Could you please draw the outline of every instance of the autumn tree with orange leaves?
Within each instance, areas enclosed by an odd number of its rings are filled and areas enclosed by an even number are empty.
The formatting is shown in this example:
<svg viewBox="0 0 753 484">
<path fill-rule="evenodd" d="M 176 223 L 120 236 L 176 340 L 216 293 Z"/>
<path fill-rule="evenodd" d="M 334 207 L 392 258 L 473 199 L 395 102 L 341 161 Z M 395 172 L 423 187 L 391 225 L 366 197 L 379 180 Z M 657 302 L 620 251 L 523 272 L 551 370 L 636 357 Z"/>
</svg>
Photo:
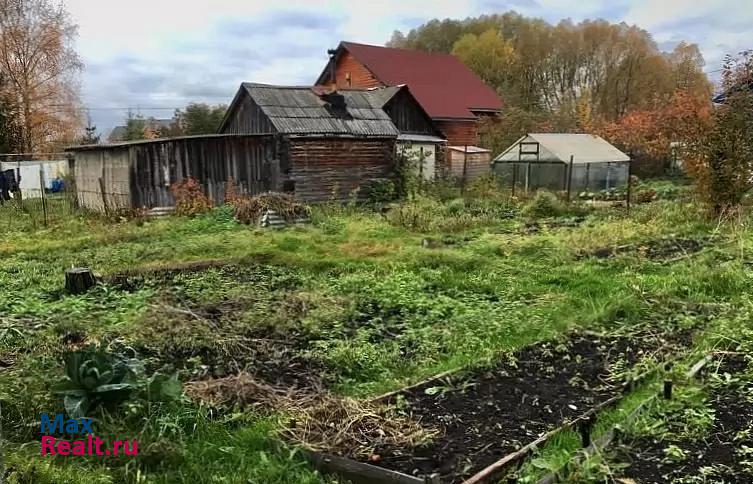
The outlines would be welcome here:
<svg viewBox="0 0 753 484">
<path fill-rule="evenodd" d="M 709 99 L 701 97 L 687 91 L 677 91 L 667 103 L 657 102 L 654 108 L 631 111 L 616 121 L 607 123 L 591 123 L 583 127 L 585 131 L 600 135 L 623 150 L 636 155 L 643 155 L 658 159 L 665 159 L 669 157 L 674 146 L 683 146 L 701 136 L 711 126 L 711 103 Z"/>
<path fill-rule="evenodd" d="M 723 103 L 714 109 L 710 128 L 688 144 L 687 157 L 689 172 L 695 177 L 700 194 L 716 214 L 721 214 L 740 205 L 744 198 L 753 192 L 753 51 L 748 51 L 735 58 L 728 56 L 725 61 L 722 74 Z"/>
<path fill-rule="evenodd" d="M 5 100 L 13 105 L 19 132 L 19 149 L 28 153 L 52 151 L 73 140 L 83 126 L 83 119 L 78 96 L 78 76 L 83 67 L 81 60 L 74 48 L 74 42 L 77 35 L 77 27 L 71 19 L 63 4 L 49 0 L 0 0 L 0 89 Z"/>
</svg>

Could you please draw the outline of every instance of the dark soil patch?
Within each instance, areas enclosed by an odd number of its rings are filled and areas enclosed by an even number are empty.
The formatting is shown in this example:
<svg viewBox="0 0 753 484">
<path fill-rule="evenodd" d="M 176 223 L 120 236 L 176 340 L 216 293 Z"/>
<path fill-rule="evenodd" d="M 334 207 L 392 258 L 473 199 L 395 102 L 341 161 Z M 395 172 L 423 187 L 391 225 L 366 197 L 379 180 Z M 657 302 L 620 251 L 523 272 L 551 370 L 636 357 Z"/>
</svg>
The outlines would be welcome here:
<svg viewBox="0 0 753 484">
<path fill-rule="evenodd" d="M 671 439 L 661 441 L 649 438 L 641 438 L 631 443 L 630 450 L 620 452 L 620 460 L 629 465 L 623 474 L 639 484 L 668 483 L 690 483 L 749 484 L 753 481 L 753 450 L 745 450 L 753 448 L 753 403 L 750 399 L 750 392 L 736 386 L 712 392 L 712 402 L 715 417 L 713 426 L 702 440 L 694 441 Z M 727 359 L 719 371 L 734 374 L 746 369 L 746 361 L 741 357 Z M 683 457 L 669 459 L 666 451 L 671 445 L 682 450 Z M 676 451 L 671 455 L 677 455 Z"/>
<path fill-rule="evenodd" d="M 528 222 L 522 227 L 521 231 L 527 235 L 539 233 L 543 230 L 552 230 L 577 227 L 583 223 L 586 219 L 586 217 L 576 217 L 572 218 L 562 219 L 540 220 Z"/>
<path fill-rule="evenodd" d="M 434 382 L 420 386 L 403 394 L 406 413 L 426 427 L 443 429 L 443 436 L 430 444 L 419 448 L 377 448 L 381 466 L 415 475 L 440 474 L 443 482 L 459 482 L 559 425 L 564 421 L 578 416 L 622 390 L 623 381 L 618 369 L 629 369 L 639 360 L 653 353 L 667 354 L 689 343 L 691 332 L 683 331 L 669 337 L 647 333 L 630 337 L 599 337 L 592 335 L 576 335 L 565 343 L 545 342 L 520 350 L 511 361 L 501 363 L 492 368 L 453 377 L 442 383 Z"/>
<path fill-rule="evenodd" d="M 580 258 L 593 257 L 600 259 L 605 259 L 627 254 L 638 254 L 651 260 L 664 261 L 671 260 L 680 257 L 698 252 L 709 245 L 712 241 L 711 237 L 691 238 L 676 238 L 667 238 L 657 239 L 641 243 L 610 247 L 605 247 L 584 255 Z"/>
</svg>

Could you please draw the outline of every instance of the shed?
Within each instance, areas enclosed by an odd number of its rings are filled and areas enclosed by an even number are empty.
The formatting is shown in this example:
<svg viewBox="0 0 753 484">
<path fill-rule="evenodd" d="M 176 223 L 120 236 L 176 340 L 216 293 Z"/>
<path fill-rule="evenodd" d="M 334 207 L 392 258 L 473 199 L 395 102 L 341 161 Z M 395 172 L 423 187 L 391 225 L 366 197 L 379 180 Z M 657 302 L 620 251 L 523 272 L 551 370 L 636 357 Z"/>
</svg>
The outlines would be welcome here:
<svg viewBox="0 0 753 484">
<path fill-rule="evenodd" d="M 592 134 L 532 133 L 520 138 L 507 149 L 494 158 L 494 172 L 506 179 L 514 187 L 520 186 L 527 190 L 543 189 L 568 191 L 594 191 L 607 190 L 627 184 L 629 176 L 630 157 L 600 137 Z"/>
<path fill-rule="evenodd" d="M 81 206 L 96 211 L 174 206 L 175 202 L 170 189 L 173 184 L 190 177 L 195 178 L 202 186 L 207 196 L 216 203 L 224 203 L 226 181 L 233 180 L 242 192 L 253 194 L 279 190 L 280 185 L 279 148 L 274 135 L 204 135 L 163 139 L 134 141 L 120 143 L 77 146 L 66 149 L 73 155 L 73 167 L 78 201 Z"/>
<path fill-rule="evenodd" d="M 370 187 L 375 183 L 392 177 L 395 171 L 395 143 L 399 133 L 377 96 L 365 90 L 331 91 L 323 87 L 289 86 L 243 83 L 230 106 L 219 129 L 222 134 L 273 134 L 280 139 L 280 181 L 285 191 L 293 192 L 296 197 L 305 201 L 344 200 L 354 196 L 360 199 L 368 197 Z"/>
<path fill-rule="evenodd" d="M 447 146 L 448 159 L 448 167 L 451 174 L 459 179 L 470 180 L 489 173 L 491 164 L 491 151 L 487 149 L 476 146 Z"/>
</svg>

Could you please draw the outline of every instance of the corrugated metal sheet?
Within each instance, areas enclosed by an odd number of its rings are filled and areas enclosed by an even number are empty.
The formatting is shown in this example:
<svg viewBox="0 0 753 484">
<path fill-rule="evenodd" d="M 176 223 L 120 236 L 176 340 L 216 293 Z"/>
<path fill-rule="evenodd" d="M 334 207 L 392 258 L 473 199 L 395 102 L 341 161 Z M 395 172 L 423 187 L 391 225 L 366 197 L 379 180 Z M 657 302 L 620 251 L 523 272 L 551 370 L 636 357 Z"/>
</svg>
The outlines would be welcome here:
<svg viewBox="0 0 753 484">
<path fill-rule="evenodd" d="M 379 103 L 383 93 L 375 94 L 370 91 L 341 91 L 346 103 L 346 113 L 342 116 L 328 109 L 326 101 L 309 87 L 278 86 L 248 83 L 242 84 L 253 100 L 268 117 L 278 132 L 285 134 L 324 134 L 376 137 L 395 137 L 399 134 L 387 113 L 382 110 Z"/>
<path fill-rule="evenodd" d="M 456 146 L 447 146 L 447 149 L 458 152 L 463 153 L 489 153 L 492 151 L 482 147 L 467 145 L 469 146 L 460 146 L 454 145 Z"/>
<path fill-rule="evenodd" d="M 495 158 L 494 162 L 513 162 L 522 161 L 559 163 L 569 163 L 572 155 L 574 164 L 609 162 L 628 162 L 631 158 L 600 137 L 588 134 L 542 133 L 533 133 L 522 137 L 506 150 Z M 523 151 L 528 154 L 521 154 L 521 146 Z"/>
<path fill-rule="evenodd" d="M 447 141 L 442 138 L 436 136 L 417 134 L 405 133 L 407 134 L 400 134 L 397 139 L 400 141 L 423 142 L 426 143 L 444 143 Z"/>
</svg>

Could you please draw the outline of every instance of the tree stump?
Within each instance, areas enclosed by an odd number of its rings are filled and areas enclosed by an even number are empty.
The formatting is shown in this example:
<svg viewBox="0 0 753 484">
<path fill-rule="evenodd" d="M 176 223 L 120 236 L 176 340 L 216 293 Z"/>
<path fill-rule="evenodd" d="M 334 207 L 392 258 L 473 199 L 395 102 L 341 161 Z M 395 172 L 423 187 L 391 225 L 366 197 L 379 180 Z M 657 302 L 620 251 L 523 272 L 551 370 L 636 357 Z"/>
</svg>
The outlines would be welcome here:
<svg viewBox="0 0 753 484">
<path fill-rule="evenodd" d="M 72 268 L 65 271 L 65 285 L 66 291 L 70 294 L 83 294 L 96 284 L 96 279 L 93 272 L 90 268 Z"/>
</svg>

